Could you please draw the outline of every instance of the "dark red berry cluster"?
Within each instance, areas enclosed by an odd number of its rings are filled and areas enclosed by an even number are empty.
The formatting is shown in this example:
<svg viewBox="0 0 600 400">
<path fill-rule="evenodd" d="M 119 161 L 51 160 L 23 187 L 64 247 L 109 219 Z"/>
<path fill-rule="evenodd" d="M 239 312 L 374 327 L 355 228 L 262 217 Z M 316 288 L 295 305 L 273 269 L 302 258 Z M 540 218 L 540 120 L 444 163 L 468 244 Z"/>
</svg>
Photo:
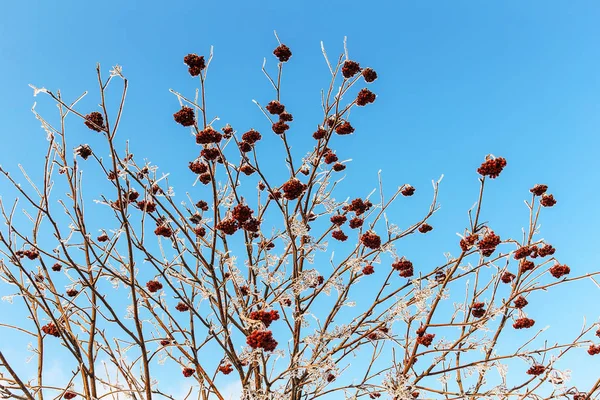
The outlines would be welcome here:
<svg viewBox="0 0 600 400">
<path fill-rule="evenodd" d="M 519 318 L 514 322 L 513 327 L 516 329 L 526 329 L 530 328 L 535 325 L 535 320 L 531 319 L 525 317 L 521 317 L 523 318 Z"/>
<path fill-rule="evenodd" d="M 433 230 L 433 227 L 426 223 L 424 223 L 418 228 L 419 232 L 424 234 L 425 233 L 429 232 Z"/>
<path fill-rule="evenodd" d="M 540 201 L 540 204 L 545 207 L 550 207 L 554 206 L 557 202 L 554 198 L 552 194 L 543 194 Z"/>
<path fill-rule="evenodd" d="M 547 191 L 548 187 L 547 185 L 543 184 L 537 184 L 532 188 L 531 187 L 530 192 L 534 194 L 536 196 L 540 196 L 544 194 Z"/>
<path fill-rule="evenodd" d="M 289 200 L 293 200 L 299 198 L 306 189 L 308 187 L 296 178 L 293 178 L 288 181 L 282 185 L 282 189 L 284 193 L 283 196 Z"/>
<path fill-rule="evenodd" d="M 199 131 L 196 135 L 196 143 L 199 144 L 205 145 L 213 143 L 218 143 L 222 140 L 223 136 L 222 134 L 215 130 L 211 127 L 207 127 L 206 129 Z"/>
<path fill-rule="evenodd" d="M 246 342 L 250 347 L 255 348 L 261 348 L 267 351 L 273 351 L 277 347 L 278 343 L 273 337 L 272 332 L 268 330 L 256 330 L 251 333 L 247 338 Z"/>
<path fill-rule="evenodd" d="M 376 99 L 376 95 L 368 89 L 364 88 L 359 91 L 359 92 L 356 99 L 356 104 L 359 106 L 364 106 L 370 103 L 373 103 Z"/>
<path fill-rule="evenodd" d="M 90 146 L 86 144 L 78 146 L 75 150 L 75 153 L 81 157 L 86 161 L 88 157 L 92 155 L 92 150 Z"/>
<path fill-rule="evenodd" d="M 199 56 L 195 54 L 189 54 L 184 57 L 184 63 L 189 67 L 188 70 L 191 76 L 198 76 L 201 72 L 206 67 L 205 63 L 204 56 Z"/>
<path fill-rule="evenodd" d="M 236 232 L 238 228 L 238 224 L 236 220 L 232 218 L 224 218 L 216 225 L 217 229 L 221 231 L 227 235 L 231 235 L 235 233 Z"/>
<path fill-rule="evenodd" d="M 288 46 L 284 45 L 285 44 L 280 44 L 273 52 L 274 55 L 278 58 L 280 62 L 286 62 L 291 58 L 292 54 L 292 53 Z"/>
<path fill-rule="evenodd" d="M 55 337 L 59 337 L 60 335 L 59 331 L 56 325 L 52 322 L 50 322 L 42 327 L 42 330 L 45 334 L 50 335 Z"/>
<path fill-rule="evenodd" d="M 103 115 L 101 113 L 97 112 L 93 112 L 85 116 L 85 125 L 90 129 L 95 131 L 100 132 L 106 129 L 104 125 Z"/>
<path fill-rule="evenodd" d="M 373 265 L 366 265 L 362 270 L 363 274 L 366 275 L 370 275 L 374 273 L 375 271 Z"/>
<path fill-rule="evenodd" d="M 570 268 L 566 265 L 561 265 L 557 263 L 557 264 L 550 268 L 549 270 L 553 277 L 557 278 L 557 279 L 562 277 L 570 273 Z"/>
<path fill-rule="evenodd" d="M 351 60 L 346 60 L 343 65 L 342 68 L 342 75 L 347 79 L 352 77 L 361 71 L 361 69 L 359 63 Z"/>
<path fill-rule="evenodd" d="M 494 231 L 489 230 L 478 243 L 477 245 L 481 253 L 485 257 L 489 257 L 494 252 L 496 248 L 501 242 L 500 237 L 493 232 Z"/>
<path fill-rule="evenodd" d="M 408 184 L 407 184 L 405 185 L 404 185 L 401 191 L 401 193 L 402 195 L 407 197 L 412 196 L 415 192 L 416 189 L 412 186 Z"/>
<path fill-rule="evenodd" d="M 179 111 L 173 114 L 174 120 L 178 123 L 185 127 L 189 126 L 193 126 L 195 123 L 195 114 L 193 109 L 189 107 L 183 106 Z"/>
<path fill-rule="evenodd" d="M 506 159 L 501 157 L 495 158 L 490 158 L 481 164 L 477 171 L 481 175 L 490 177 L 492 180 L 498 177 L 506 165 L 507 164 Z"/>
<path fill-rule="evenodd" d="M 486 311 L 484 307 L 486 305 L 482 302 L 476 302 L 474 303 L 473 303 L 471 312 L 473 316 L 477 318 L 481 318 L 485 313 Z"/>
<path fill-rule="evenodd" d="M 146 283 L 146 286 L 149 292 L 154 293 L 162 289 L 164 287 L 163 286 L 160 282 L 155 280 L 151 280 Z"/>
<path fill-rule="evenodd" d="M 359 198 L 355 198 L 349 205 L 343 207 L 343 211 L 353 212 L 358 216 L 363 214 L 367 211 L 372 207 L 372 203 L 368 200 L 363 200 Z"/>
<path fill-rule="evenodd" d="M 379 249 L 381 246 L 381 239 L 378 235 L 371 231 L 367 231 L 369 232 L 364 233 L 360 238 L 361 243 L 366 247 L 372 249 Z"/>
<path fill-rule="evenodd" d="M 268 328 L 273 321 L 279 320 L 280 316 L 277 310 L 272 310 L 268 311 L 262 310 L 257 310 L 259 311 L 254 311 L 249 314 L 249 318 L 253 320 L 257 320 L 262 322 Z"/>
<path fill-rule="evenodd" d="M 514 307 L 518 309 L 522 309 L 523 308 L 530 303 L 522 296 L 518 296 L 514 301 Z"/>
<path fill-rule="evenodd" d="M 393 269 L 399 271 L 399 276 L 407 278 L 413 276 L 414 272 L 414 270 L 412 262 L 402 257 L 401 259 L 393 263 L 392 266 Z"/>
<path fill-rule="evenodd" d="M 546 368 L 542 365 L 538 364 L 531 367 L 527 370 L 527 374 L 531 375 L 536 376 L 540 375 L 545 372 Z"/>
</svg>

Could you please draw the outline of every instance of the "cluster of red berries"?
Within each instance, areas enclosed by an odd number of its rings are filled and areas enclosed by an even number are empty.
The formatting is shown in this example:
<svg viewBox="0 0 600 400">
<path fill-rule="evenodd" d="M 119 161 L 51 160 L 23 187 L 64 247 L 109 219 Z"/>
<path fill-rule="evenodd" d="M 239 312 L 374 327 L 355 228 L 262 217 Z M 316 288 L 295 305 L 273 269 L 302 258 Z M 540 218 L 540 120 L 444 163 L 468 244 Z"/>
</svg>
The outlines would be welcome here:
<svg viewBox="0 0 600 400">
<path fill-rule="evenodd" d="M 73 399 L 78 396 L 77 395 L 77 394 L 71 391 L 67 391 L 63 396 L 64 399 Z"/>
<path fill-rule="evenodd" d="M 522 296 L 518 296 L 514 301 L 514 307 L 518 309 L 521 309 L 528 305 L 528 301 Z"/>
<path fill-rule="evenodd" d="M 401 191 L 401 193 L 402 195 L 407 197 L 412 196 L 415 192 L 416 189 L 412 186 L 409 184 L 405 184 L 407 185 L 404 185 Z"/>
<path fill-rule="evenodd" d="M 414 270 L 412 262 L 402 257 L 401 259 L 393 263 L 392 264 L 392 268 L 397 271 L 399 271 L 399 276 L 407 278 L 413 276 L 414 272 Z"/>
<path fill-rule="evenodd" d="M 142 211 L 144 212 L 151 213 L 156 211 L 156 205 L 154 202 L 147 200 L 141 200 L 136 203 L 137 207 Z"/>
<path fill-rule="evenodd" d="M 190 377 L 195 374 L 196 370 L 195 368 L 187 367 L 186 367 L 182 369 L 182 373 L 185 378 Z"/>
<path fill-rule="evenodd" d="M 273 351 L 277 347 L 278 343 L 273 337 L 272 332 L 268 330 L 256 330 L 251 333 L 247 338 L 246 342 L 250 347 L 255 348 L 261 348 L 267 351 Z"/>
<path fill-rule="evenodd" d="M 50 322 L 42 327 L 42 330 L 45 334 L 50 335 L 55 337 L 59 337 L 60 335 L 59 331 L 56 325 L 52 322 Z"/>
<path fill-rule="evenodd" d="M 292 178 L 286 182 L 282 185 L 283 195 L 287 200 L 293 200 L 299 198 L 306 189 L 307 185 L 302 183 L 301 181 L 296 178 Z"/>
<path fill-rule="evenodd" d="M 484 308 L 485 304 L 482 302 L 476 302 L 474 303 L 473 303 L 471 312 L 473 316 L 477 318 L 481 318 L 485 313 L 486 311 Z"/>
<path fill-rule="evenodd" d="M 243 173 L 247 176 L 252 175 L 255 171 L 254 167 L 253 167 L 248 163 L 244 163 L 239 167 L 239 171 Z"/>
<path fill-rule="evenodd" d="M 516 329 L 525 329 L 530 328 L 534 326 L 535 322 L 533 319 L 522 317 L 523 318 L 519 318 L 514 322 L 513 327 Z"/>
<path fill-rule="evenodd" d="M 267 111 L 272 114 L 279 116 L 279 120 L 272 125 L 272 130 L 277 134 L 282 134 L 289 129 L 289 125 L 285 122 L 293 121 L 293 116 L 289 112 L 285 112 L 285 106 L 278 101 L 275 100 L 268 103 L 266 107 Z"/>
<path fill-rule="evenodd" d="M 368 89 L 364 88 L 359 91 L 359 92 L 356 99 L 356 104 L 359 106 L 364 106 L 375 101 L 376 97 L 376 95 Z"/>
<path fill-rule="evenodd" d="M 520 261 L 519 266 L 521 273 L 524 273 L 532 270 L 535 269 L 535 263 L 529 260 L 524 259 Z"/>
<path fill-rule="evenodd" d="M 253 129 L 251 129 L 243 134 L 242 137 L 242 142 L 240 142 L 239 147 L 242 152 L 250 152 L 256 142 L 258 142 L 262 138 L 261 134 L 257 131 Z"/>
<path fill-rule="evenodd" d="M 540 204 L 545 207 L 550 207 L 554 206 L 557 202 L 554 198 L 552 194 L 543 194 L 541 197 Z"/>
<path fill-rule="evenodd" d="M 342 171 L 346 169 L 346 165 L 342 163 L 338 162 L 337 162 L 333 165 L 332 169 L 333 171 L 338 172 Z"/>
<path fill-rule="evenodd" d="M 230 374 L 233 370 L 232 364 L 228 363 L 219 366 L 218 370 L 225 375 L 226 375 Z"/>
<path fill-rule="evenodd" d="M 319 140 L 325 138 L 327 134 L 327 131 L 321 127 L 319 127 L 313 134 L 313 138 L 317 140 Z"/>
<path fill-rule="evenodd" d="M 220 152 L 218 148 L 205 148 L 201 150 L 201 156 L 205 159 L 210 161 L 215 160 L 220 161 Z"/>
<path fill-rule="evenodd" d="M 537 364 L 528 369 L 526 373 L 530 375 L 536 376 L 540 375 L 545 372 L 546 368 L 543 365 Z"/>
<path fill-rule="evenodd" d="M 500 237 L 493 232 L 494 231 L 489 230 L 478 243 L 477 246 L 481 252 L 484 257 L 489 257 L 494 252 L 496 248 L 501 242 Z"/>
<path fill-rule="evenodd" d="M 353 212 L 358 216 L 363 214 L 367 211 L 372 207 L 372 203 L 368 200 L 365 201 L 359 198 L 355 198 L 349 205 L 343 207 L 342 209 L 345 211 L 349 212 Z"/>
<path fill-rule="evenodd" d="M 532 193 L 536 196 L 540 196 L 544 194 L 547 191 L 548 187 L 547 185 L 541 184 L 537 184 L 529 191 Z"/>
<path fill-rule="evenodd" d="M 154 293 L 162 289 L 164 287 L 163 286 L 160 282 L 155 280 L 151 280 L 146 283 L 146 286 L 149 292 Z"/>
<path fill-rule="evenodd" d="M 512 282 L 516 277 L 514 274 L 508 271 L 506 271 L 502 274 L 501 279 L 501 281 L 506 284 L 508 284 Z"/>
<path fill-rule="evenodd" d="M 558 278 L 556 279 L 561 278 L 561 277 L 570 273 L 570 268 L 566 265 L 561 265 L 557 263 L 557 264 L 550 268 L 549 270 L 553 277 Z"/>
<path fill-rule="evenodd" d="M 361 243 L 366 247 L 372 249 L 379 249 L 381 246 L 381 239 L 378 235 L 371 231 L 367 231 L 367 232 L 363 234 L 360 238 Z"/>
<path fill-rule="evenodd" d="M 183 302 L 179 302 L 175 307 L 176 310 L 180 312 L 185 312 L 189 310 L 190 309 L 188 305 Z"/>
<path fill-rule="evenodd" d="M 246 221 L 242 224 L 242 228 L 247 231 L 255 233 L 259 231 L 260 227 L 260 222 L 258 219 L 254 218 L 250 218 L 250 219 Z M 256 234 L 255 237 L 259 237 Z"/>
<path fill-rule="evenodd" d="M 76 154 L 83 158 L 84 160 L 88 160 L 86 159 L 93 154 L 92 150 L 90 146 L 86 144 L 78 146 L 75 150 L 74 150 Z"/>
<path fill-rule="evenodd" d="M 556 250 L 553 246 L 549 244 L 545 244 L 545 245 L 538 249 L 537 250 L 537 254 L 541 257 L 545 257 L 549 255 L 553 255 L 554 254 Z"/>
<path fill-rule="evenodd" d="M 100 242 L 106 242 L 110 240 L 108 235 L 105 233 L 103 233 L 97 237 L 97 241 Z"/>
<path fill-rule="evenodd" d="M 480 166 L 477 171 L 481 175 L 490 177 L 492 180 L 498 177 L 506 165 L 507 164 L 506 159 L 501 157 L 493 158 L 490 157 L 484 162 Z"/>
<path fill-rule="evenodd" d="M 242 223 L 246 221 L 252 217 L 253 210 L 251 208 L 244 204 L 239 204 L 233 208 L 232 213 L 232 217 L 239 222 Z"/>
<path fill-rule="evenodd" d="M 363 274 L 366 275 L 370 275 L 374 273 L 375 271 L 373 265 L 369 265 L 371 264 L 367 265 L 362 269 Z"/>
<path fill-rule="evenodd" d="M 462 239 L 461 239 L 459 244 L 461 248 L 461 250 L 465 252 L 469 250 L 474 246 L 478 239 L 478 235 L 476 234 L 472 234 L 474 235 L 469 235 Z"/>
<path fill-rule="evenodd" d="M 366 68 L 362 71 L 362 75 L 364 79 L 367 83 L 370 83 L 376 80 L 378 76 L 377 75 L 376 71 L 371 68 Z"/>
<path fill-rule="evenodd" d="M 285 110 L 285 106 L 278 101 L 275 100 L 268 103 L 265 108 L 269 111 L 269 113 L 274 115 L 278 115 L 284 112 Z"/>
<path fill-rule="evenodd" d="M 232 218 L 224 218 L 216 225 L 217 229 L 221 231 L 227 235 L 233 235 L 237 230 L 239 226 L 236 220 Z"/>
<path fill-rule="evenodd" d="M 428 347 L 431 345 L 433 340 L 435 336 L 435 334 L 429 334 L 425 333 L 419 336 L 418 336 L 416 340 L 418 344 Z"/>
<path fill-rule="evenodd" d="M 197 226 L 193 228 L 193 230 L 196 235 L 200 237 L 204 237 L 206 234 L 206 230 L 204 227 L 200 226 Z"/>
<path fill-rule="evenodd" d="M 341 135 L 345 135 L 352 134 L 355 130 L 352 126 L 348 121 L 346 121 L 336 126 L 335 130 L 337 134 Z"/>
<path fill-rule="evenodd" d="M 188 70 L 191 76 L 198 76 L 201 72 L 206 67 L 205 63 L 204 56 L 199 56 L 195 54 L 189 54 L 184 57 L 184 63 L 189 67 Z"/>
<path fill-rule="evenodd" d="M 430 225 L 426 223 L 424 223 L 418 228 L 419 232 L 424 234 L 433 230 L 433 227 Z"/>
<path fill-rule="evenodd" d="M 364 220 L 358 217 L 355 217 L 350 220 L 349 225 L 351 229 L 355 229 L 359 228 L 363 226 Z"/>
<path fill-rule="evenodd" d="M 279 320 L 280 316 L 277 310 L 272 310 L 268 311 L 262 310 L 257 310 L 259 311 L 254 311 L 249 314 L 249 318 L 253 320 L 257 320 L 262 322 L 268 328 L 273 321 Z"/>
<path fill-rule="evenodd" d="M 106 129 L 104 125 L 103 115 L 99 112 L 93 112 L 85 116 L 85 125 L 90 129 L 99 132 Z"/>
<path fill-rule="evenodd" d="M 354 76 L 361 71 L 361 67 L 360 67 L 359 63 L 351 60 L 346 60 L 343 65 L 342 68 L 342 74 L 344 78 L 348 79 Z"/>
<path fill-rule="evenodd" d="M 336 154 L 332 151 L 328 149 L 323 153 L 325 165 L 326 164 L 330 164 L 334 163 L 338 161 L 338 158 Z"/>
<path fill-rule="evenodd" d="M 521 247 L 514 252 L 514 259 L 517 260 L 522 259 L 528 256 L 532 253 L 532 247 L 526 246 L 522 246 L 524 247 Z"/>
<path fill-rule="evenodd" d="M 61 271 L 62 267 L 60 263 L 56 263 L 50 268 L 54 271 L 57 272 Z"/>
<path fill-rule="evenodd" d="M 167 222 L 164 219 L 160 218 L 157 221 L 157 226 L 154 232 L 156 236 L 162 236 L 167 238 L 171 237 L 174 233 L 174 232 Z"/>
<path fill-rule="evenodd" d="M 337 226 L 341 226 L 347 221 L 347 217 L 344 215 L 338 214 L 331 217 L 330 220 L 333 224 Z"/>
<path fill-rule="evenodd" d="M 597 345 L 591 344 L 587 351 L 589 355 L 595 355 L 600 354 L 600 345 Z"/>
<path fill-rule="evenodd" d="M 28 250 L 19 250 L 15 252 L 15 255 L 20 258 L 27 257 L 29 260 L 33 260 L 39 257 L 39 252 L 37 249 L 33 248 L 29 248 Z"/>
<path fill-rule="evenodd" d="M 66 290 L 66 292 L 67 296 L 71 297 L 75 297 L 79 292 L 79 291 L 73 288 Z"/>
<path fill-rule="evenodd" d="M 197 132 L 196 137 L 196 143 L 198 144 L 205 145 L 213 143 L 218 143 L 222 140 L 223 136 L 222 134 L 215 130 L 211 127 L 208 127 L 205 129 Z"/>
<path fill-rule="evenodd" d="M 184 105 L 179 111 L 173 114 L 175 121 L 185 127 L 192 126 L 196 124 L 195 118 L 195 114 L 193 109 Z"/>
<path fill-rule="evenodd" d="M 273 52 L 274 55 L 278 58 L 280 62 L 286 62 L 291 58 L 292 54 L 291 50 L 286 45 L 282 44 L 280 44 Z"/>
<path fill-rule="evenodd" d="M 230 124 L 225 124 L 227 125 L 220 129 L 223 133 L 223 137 L 226 139 L 228 139 L 232 137 L 234 133 L 234 129 L 232 128 Z"/>
<path fill-rule="evenodd" d="M 332 232 L 332 237 L 337 240 L 342 242 L 347 240 L 348 238 L 348 237 L 342 230 L 338 229 L 333 231 Z"/>
</svg>

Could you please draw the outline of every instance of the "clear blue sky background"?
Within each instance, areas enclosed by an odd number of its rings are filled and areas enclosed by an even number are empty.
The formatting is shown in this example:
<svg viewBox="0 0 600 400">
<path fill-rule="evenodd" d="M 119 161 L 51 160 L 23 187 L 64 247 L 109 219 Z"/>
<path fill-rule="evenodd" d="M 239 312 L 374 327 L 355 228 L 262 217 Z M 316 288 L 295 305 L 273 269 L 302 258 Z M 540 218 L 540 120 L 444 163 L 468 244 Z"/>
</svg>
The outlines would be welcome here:
<svg viewBox="0 0 600 400">
<path fill-rule="evenodd" d="M 342 197 L 363 195 L 376 185 L 376 172 L 382 168 L 387 188 L 410 182 L 419 189 L 410 209 L 398 208 L 399 218 L 425 210 L 430 194 L 430 180 L 445 174 L 440 198 L 443 208 L 432 222 L 435 226 L 427 244 L 414 243 L 415 249 L 426 250 L 421 262 L 434 265 L 443 261 L 442 251 L 457 251 L 455 234 L 467 225 L 466 211 L 474 203 L 477 189 L 476 169 L 488 152 L 508 158 L 508 167 L 485 196 L 484 217 L 502 237 L 520 238 L 520 230 L 528 221 L 523 200 L 529 198 L 528 190 L 534 183 L 547 183 L 559 204 L 543 214 L 541 235 L 559 249 L 557 256 L 577 273 L 599 270 L 600 257 L 597 166 L 600 120 L 600 4 L 596 1 L 455 1 L 385 2 L 344 1 L 188 2 L 135 1 L 111 2 L 65 1 L 7 1 L 2 3 L 0 21 L 0 164 L 16 172 L 16 163 L 37 167 L 46 143 L 38 124 L 29 110 L 34 100 L 28 84 L 61 90 L 69 100 L 89 89 L 92 95 L 82 105 L 93 110 L 97 99 L 94 64 L 101 62 L 105 73 L 114 64 L 122 65 L 131 85 L 120 138 L 132 140 L 135 154 L 146 156 L 172 172 L 198 154 L 185 130 L 173 124 L 172 114 L 179 107 L 168 88 L 192 92 L 192 83 L 181 60 L 189 51 L 207 55 L 210 46 L 215 45 L 215 57 L 209 77 L 209 110 L 241 130 L 253 126 L 268 132 L 264 119 L 250 100 L 268 101 L 272 95 L 260 69 L 264 56 L 273 69 L 274 28 L 295 54 L 285 71 L 283 99 L 296 118 L 290 135 L 298 147 L 311 145 L 309 137 L 319 120 L 320 89 L 329 82 L 319 43 L 323 40 L 332 59 L 342 51 L 342 38 L 347 35 L 351 58 L 376 69 L 381 77 L 372 88 L 378 95 L 377 102 L 367 110 L 354 111 L 351 119 L 358 132 L 335 145 L 342 159 L 352 158 Z M 554 308 L 536 315 L 541 325 L 552 320 L 562 339 L 577 331 L 583 314 L 596 321 L 600 291 L 588 282 L 554 291 L 554 296 L 569 296 L 569 301 L 552 301 Z M 91 132 L 77 125 L 74 133 L 89 143 Z M 598 365 L 580 350 L 581 362 Z M 373 182 L 358 193 L 356 182 Z M 0 195 L 8 190 L 5 182 L 0 182 Z M 271 138 L 263 146 L 278 145 Z M 557 314 L 565 319 L 558 327 Z M 54 111 L 44 99 L 46 111 Z"/>
</svg>

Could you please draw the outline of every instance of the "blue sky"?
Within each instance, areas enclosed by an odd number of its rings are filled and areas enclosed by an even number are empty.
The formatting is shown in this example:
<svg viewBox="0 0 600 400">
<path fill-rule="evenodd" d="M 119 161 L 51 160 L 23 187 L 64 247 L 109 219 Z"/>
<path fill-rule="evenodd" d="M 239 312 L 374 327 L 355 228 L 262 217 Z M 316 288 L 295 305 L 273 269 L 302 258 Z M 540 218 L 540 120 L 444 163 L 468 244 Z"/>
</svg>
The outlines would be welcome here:
<svg viewBox="0 0 600 400">
<path fill-rule="evenodd" d="M 295 54 L 284 72 L 283 99 L 298 121 L 290 135 L 299 148 L 319 121 L 320 89 L 328 83 L 328 72 L 319 49 L 323 40 L 332 59 L 342 51 L 342 39 L 347 35 L 350 57 L 377 70 L 380 78 L 372 88 L 379 98 L 368 110 L 353 111 L 352 120 L 357 132 L 335 146 L 342 159 L 352 158 L 347 179 L 340 190 L 350 196 L 366 195 L 376 184 L 377 171 L 381 169 L 388 189 L 407 182 L 418 188 L 410 208 L 397 207 L 398 219 L 426 210 L 432 180 L 444 174 L 440 197 L 442 208 L 432 221 L 435 228 L 427 245 L 415 243 L 415 249 L 427 250 L 422 263 L 441 263 L 444 251 L 456 251 L 456 234 L 467 225 L 466 211 L 475 201 L 477 186 L 476 169 L 488 152 L 508 158 L 508 167 L 499 179 L 491 184 L 485 198 L 484 217 L 501 236 L 517 238 L 528 217 L 523 201 L 534 183 L 547 183 L 559 204 L 542 215 L 542 236 L 559 249 L 557 256 L 577 273 L 599 270 L 599 262 L 597 151 L 600 122 L 600 3 L 593 1 L 549 1 L 478 1 L 363 2 L 351 1 L 183 2 L 133 1 L 95 3 L 83 1 L 5 1 L 0 19 L 0 127 L 3 141 L 0 151 L 0 164 L 16 172 L 17 162 L 33 169 L 40 164 L 46 141 L 30 110 L 34 100 L 28 84 L 60 90 L 69 99 L 88 89 L 92 93 L 81 106 L 93 108 L 96 103 L 95 63 L 100 62 L 105 73 L 115 64 L 121 65 L 131 84 L 120 139 L 131 139 L 135 154 L 142 154 L 174 172 L 198 153 L 186 132 L 171 121 L 178 104 L 168 89 L 192 92 L 193 84 L 181 62 L 186 53 L 207 54 L 212 44 L 216 51 L 208 82 L 209 110 L 241 130 L 253 126 L 269 131 L 251 99 L 266 103 L 273 96 L 260 70 L 264 56 L 268 58 L 268 67 L 275 68 L 273 29 Z M 556 295 L 571 297 L 569 302 L 559 302 L 548 316 L 565 316 L 560 335 L 576 332 L 584 312 L 590 321 L 597 319 L 598 289 L 589 282 L 581 282 L 579 291 L 556 290 Z M 74 134 L 89 142 L 89 130 L 74 125 Z M 39 99 L 41 109 L 48 113 L 55 111 L 48 103 Z M 10 192 L 5 182 L 0 182 L 0 195 Z M 359 194 L 357 182 L 372 182 Z M 575 306 L 581 313 L 570 313 Z"/>
</svg>

